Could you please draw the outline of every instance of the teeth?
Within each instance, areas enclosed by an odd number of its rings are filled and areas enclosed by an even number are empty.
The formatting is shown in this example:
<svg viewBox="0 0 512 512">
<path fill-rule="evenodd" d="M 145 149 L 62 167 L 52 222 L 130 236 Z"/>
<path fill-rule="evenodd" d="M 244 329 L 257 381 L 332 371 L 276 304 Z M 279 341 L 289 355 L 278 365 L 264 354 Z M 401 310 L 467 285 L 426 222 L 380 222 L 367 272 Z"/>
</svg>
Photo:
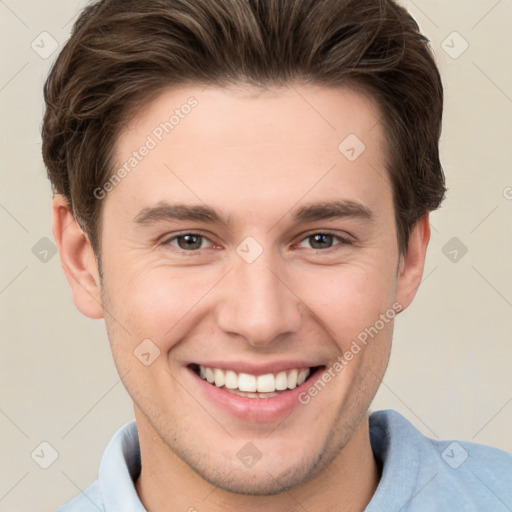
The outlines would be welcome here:
<svg viewBox="0 0 512 512">
<path fill-rule="evenodd" d="M 287 384 L 287 378 L 286 371 L 281 371 L 276 375 L 275 382 L 275 389 L 278 390 L 283 390 L 287 389 L 288 385 Z"/>
<path fill-rule="evenodd" d="M 215 380 L 214 372 L 213 369 L 209 368 L 205 368 L 205 375 L 206 379 L 209 383 L 213 383 Z"/>
<path fill-rule="evenodd" d="M 275 387 L 275 378 L 273 374 L 266 374 L 257 377 L 256 382 L 257 392 L 274 392 L 276 388 Z"/>
<path fill-rule="evenodd" d="M 246 392 L 254 392 L 257 390 L 256 385 L 256 376 L 244 373 L 240 373 L 238 377 L 238 390 Z"/>
<path fill-rule="evenodd" d="M 294 389 L 297 385 L 298 370 L 297 369 L 293 369 L 288 373 L 287 380 L 287 387 L 290 389 Z"/>
<path fill-rule="evenodd" d="M 225 375 L 223 371 L 219 369 L 214 369 L 215 386 L 220 387 L 224 386 L 225 382 Z"/>
<path fill-rule="evenodd" d="M 225 372 L 225 387 L 229 389 L 237 389 L 238 387 L 238 375 L 234 372 L 229 370 Z"/>
<path fill-rule="evenodd" d="M 308 371 L 303 370 L 298 373 L 297 382 L 297 386 L 299 386 L 303 384 L 309 375 L 309 371 Z"/>
<path fill-rule="evenodd" d="M 234 394 L 248 398 L 270 398 L 279 396 L 279 394 L 275 392 L 265 393 L 260 393 L 244 392 L 237 390 L 230 390 L 230 393 Z"/>
<path fill-rule="evenodd" d="M 286 371 L 281 371 L 276 374 L 269 373 L 257 376 L 245 373 L 237 373 L 231 370 L 224 370 L 217 368 L 204 367 L 199 365 L 199 377 L 218 387 L 224 387 L 230 390 L 237 390 L 235 393 L 252 398 L 278 396 L 277 391 L 283 391 L 289 389 L 293 389 L 303 384 L 310 374 L 310 368 L 299 368 Z"/>
</svg>

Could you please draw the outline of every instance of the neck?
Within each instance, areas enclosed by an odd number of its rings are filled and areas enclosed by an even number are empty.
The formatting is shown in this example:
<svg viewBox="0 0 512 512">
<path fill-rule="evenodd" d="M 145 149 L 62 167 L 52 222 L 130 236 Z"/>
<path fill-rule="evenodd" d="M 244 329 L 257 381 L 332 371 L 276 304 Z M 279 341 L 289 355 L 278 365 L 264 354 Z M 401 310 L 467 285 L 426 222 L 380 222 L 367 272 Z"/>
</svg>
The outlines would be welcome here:
<svg viewBox="0 0 512 512">
<path fill-rule="evenodd" d="M 179 510 L 198 512 L 204 509 L 210 512 L 222 512 L 240 510 L 247 512 L 261 511 L 270 512 L 297 512 L 307 510 L 311 512 L 328 512 L 362 511 L 366 508 L 376 489 L 380 478 L 380 473 L 371 449 L 367 415 L 363 418 L 349 441 L 327 467 L 319 474 L 307 483 L 276 495 L 266 496 L 242 495 L 229 492 L 214 486 L 203 479 L 168 448 L 141 412 L 136 410 L 142 465 L 141 473 L 136 483 L 136 489 L 140 499 L 148 512 L 168 512 Z"/>
</svg>

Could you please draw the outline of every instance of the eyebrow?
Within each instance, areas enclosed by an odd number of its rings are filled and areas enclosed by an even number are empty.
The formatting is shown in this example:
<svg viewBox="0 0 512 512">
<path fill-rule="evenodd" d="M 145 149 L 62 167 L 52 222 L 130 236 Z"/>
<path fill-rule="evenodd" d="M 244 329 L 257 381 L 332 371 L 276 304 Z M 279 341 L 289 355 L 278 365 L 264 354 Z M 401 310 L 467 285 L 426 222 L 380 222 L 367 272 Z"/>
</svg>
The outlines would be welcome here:
<svg viewBox="0 0 512 512">
<path fill-rule="evenodd" d="M 212 224 L 217 223 L 229 226 L 230 222 L 222 217 L 215 209 L 205 205 L 196 205 L 160 203 L 154 206 L 142 209 L 133 220 L 136 224 L 145 225 L 171 220 L 199 221 Z M 339 218 L 357 218 L 373 222 L 375 216 L 369 208 L 360 203 L 348 200 L 340 200 L 308 204 L 301 207 L 293 214 L 292 219 L 296 224 Z"/>
<path fill-rule="evenodd" d="M 311 222 L 339 218 L 357 218 L 368 221 L 373 221 L 376 217 L 369 208 L 362 204 L 354 201 L 345 200 L 340 201 L 322 202 L 302 206 L 293 216 L 294 221 L 298 223 L 305 222 Z"/>
<path fill-rule="evenodd" d="M 136 215 L 133 221 L 138 224 L 144 225 L 169 220 L 177 220 L 198 221 L 210 223 L 227 223 L 223 221 L 220 215 L 212 208 L 207 206 L 197 205 L 159 203 L 153 207 L 145 208 Z"/>
</svg>

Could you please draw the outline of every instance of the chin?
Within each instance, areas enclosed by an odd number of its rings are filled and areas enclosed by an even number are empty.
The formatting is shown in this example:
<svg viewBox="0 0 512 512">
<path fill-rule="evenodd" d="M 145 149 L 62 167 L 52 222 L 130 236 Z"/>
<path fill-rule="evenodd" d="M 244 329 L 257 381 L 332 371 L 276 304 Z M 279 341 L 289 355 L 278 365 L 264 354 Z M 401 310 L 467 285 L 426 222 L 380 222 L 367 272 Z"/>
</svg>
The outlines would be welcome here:
<svg viewBox="0 0 512 512">
<path fill-rule="evenodd" d="M 273 496 L 301 486 L 312 480 L 326 468 L 335 458 L 342 448 L 344 443 L 342 439 L 333 440 L 331 434 L 324 442 L 323 446 L 302 443 L 295 449 L 289 442 L 287 447 L 283 450 L 282 442 L 268 443 L 264 449 L 260 459 L 250 467 L 245 467 L 237 455 L 241 451 L 238 447 L 228 453 L 220 454 L 210 452 L 209 456 L 198 457 L 198 451 L 189 451 L 185 453 L 176 453 L 197 475 L 210 484 L 223 490 L 235 494 L 257 496 Z M 248 441 L 236 442 L 237 446 L 248 446 Z M 281 452 L 277 458 L 277 449 Z M 264 453 L 270 453 L 267 458 Z M 271 449 L 274 443 L 276 448 Z M 295 453 L 295 457 L 289 457 Z M 304 451 L 309 448 L 309 452 Z"/>
<path fill-rule="evenodd" d="M 223 490 L 235 494 L 257 496 L 271 496 L 280 494 L 288 490 L 301 486 L 315 477 L 326 464 L 317 465 L 313 461 L 306 465 L 304 461 L 289 462 L 286 469 L 264 466 L 262 460 L 257 465 L 261 464 L 260 468 L 234 469 L 219 474 L 219 468 L 194 468 L 199 475 L 210 484 Z"/>
</svg>

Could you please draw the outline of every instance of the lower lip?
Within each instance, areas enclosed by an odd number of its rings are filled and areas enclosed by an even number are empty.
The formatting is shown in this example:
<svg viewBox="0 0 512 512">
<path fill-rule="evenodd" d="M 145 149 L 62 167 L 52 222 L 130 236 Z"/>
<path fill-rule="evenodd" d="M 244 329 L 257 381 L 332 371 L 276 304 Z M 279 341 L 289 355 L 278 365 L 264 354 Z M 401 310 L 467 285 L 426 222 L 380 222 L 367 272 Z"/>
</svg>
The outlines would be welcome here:
<svg viewBox="0 0 512 512">
<path fill-rule="evenodd" d="M 231 393 L 223 388 L 219 388 L 202 379 L 192 370 L 188 368 L 186 369 L 192 376 L 194 382 L 207 397 L 209 402 L 214 404 L 234 416 L 243 420 L 253 422 L 271 422 L 281 420 L 290 415 L 297 407 L 301 406 L 299 399 L 299 395 L 310 387 L 310 380 L 324 370 L 319 368 L 301 385 L 292 390 L 285 391 L 276 396 L 268 398 L 250 398 L 244 397 Z"/>
</svg>

